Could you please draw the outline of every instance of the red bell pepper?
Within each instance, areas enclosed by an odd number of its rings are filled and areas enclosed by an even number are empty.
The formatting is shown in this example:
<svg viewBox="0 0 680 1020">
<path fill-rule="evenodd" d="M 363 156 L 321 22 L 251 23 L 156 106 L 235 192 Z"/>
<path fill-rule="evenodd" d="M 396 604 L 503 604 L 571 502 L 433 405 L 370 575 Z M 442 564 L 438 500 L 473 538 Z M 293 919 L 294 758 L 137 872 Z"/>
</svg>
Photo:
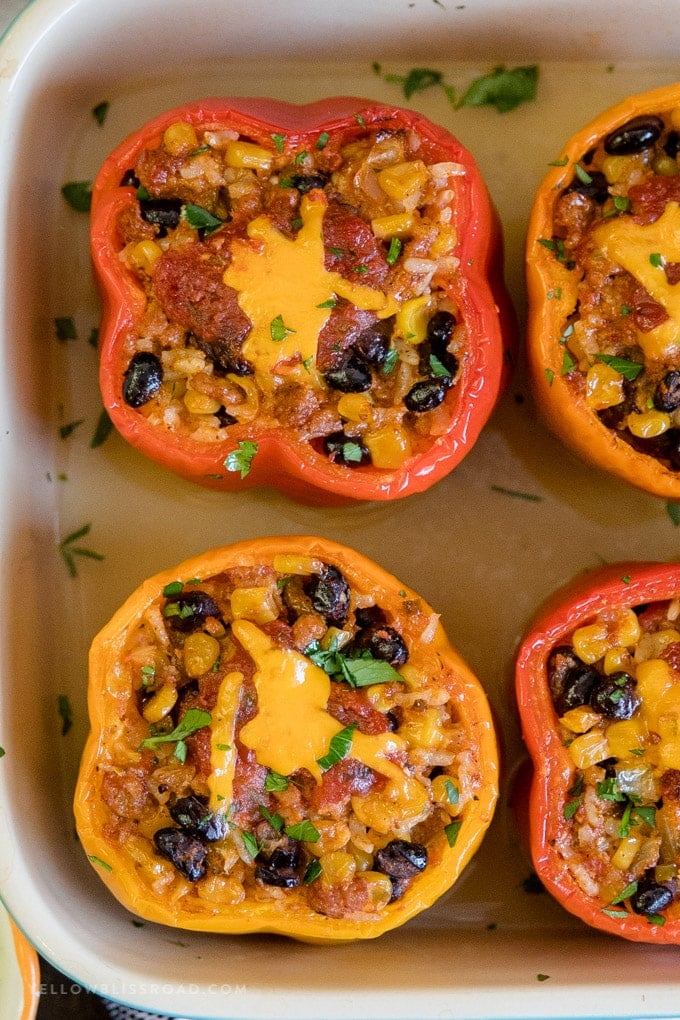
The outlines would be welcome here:
<svg viewBox="0 0 680 1020">
<path fill-rule="evenodd" d="M 541 881 L 562 906 L 593 927 L 633 941 L 680 944 L 680 905 L 677 871 L 680 864 L 680 742 L 680 700 L 680 637 L 677 613 L 680 596 L 680 564 L 634 562 L 607 566 L 583 575 L 554 594 L 539 611 L 521 643 L 516 663 L 516 691 L 523 734 L 533 767 L 528 809 L 529 840 L 534 866 Z"/>
<path fill-rule="evenodd" d="M 106 159 L 94 184 L 91 215 L 91 251 L 102 300 L 100 383 L 106 408 L 119 432 L 137 449 L 187 479 L 217 490 L 241 490 L 253 486 L 273 486 L 296 498 L 319 503 L 358 500 L 387 500 L 423 491 L 450 472 L 474 444 L 508 378 L 514 317 L 502 278 L 502 244 L 499 224 L 476 164 L 464 147 L 450 134 L 414 112 L 352 98 L 334 98 L 301 107 L 266 99 L 213 99 L 187 104 L 156 117 L 130 136 Z M 441 368 L 428 380 L 435 387 L 441 383 L 447 389 L 440 408 L 428 412 L 435 424 L 410 430 L 400 464 L 391 465 L 396 431 L 388 418 L 379 438 L 388 443 L 387 466 L 377 467 L 362 444 L 367 426 L 360 426 L 345 458 L 321 449 L 320 433 L 302 435 L 294 420 L 298 405 L 278 420 L 257 415 L 219 429 L 219 436 L 205 443 L 186 430 L 174 431 L 165 423 L 153 424 L 144 407 L 132 407 L 123 397 L 124 382 L 147 308 L 147 296 L 138 276 L 120 257 L 125 244 L 120 217 L 139 217 L 137 181 L 128 173 L 146 151 L 158 149 L 168 128 L 178 123 L 216 132 L 218 140 L 229 132 L 277 158 L 283 153 L 293 168 L 323 149 L 328 168 L 342 147 L 378 131 L 421 140 L 422 159 L 428 164 L 448 164 L 442 231 L 453 240 L 445 258 L 425 293 L 436 289 L 455 310 L 460 347 L 458 365 L 449 373 Z M 249 224 L 225 222 L 217 245 L 212 250 L 200 231 L 188 232 L 185 196 L 181 219 L 186 243 L 201 243 L 238 272 L 233 244 L 257 246 L 257 241 L 245 236 Z M 369 230 L 368 247 L 383 267 L 389 266 L 403 239 L 388 229 L 378 240 Z M 279 340 L 294 333 L 282 315 L 272 317 L 272 329 L 278 319 Z M 314 371 L 314 358 L 295 353 L 292 361 Z M 200 319 L 203 308 L 198 298 L 191 314 Z M 369 211 L 361 225 L 364 237 L 372 216 Z M 321 192 L 312 192 L 305 197 L 312 207 Z M 384 382 L 385 366 L 372 372 Z M 395 397 L 403 420 L 402 392 Z M 329 392 L 317 373 L 315 386 Z M 408 240 L 408 227 L 403 240 L 402 264 Z M 250 379 L 262 384 L 260 369 Z M 171 156 L 163 169 L 173 172 Z M 423 423 L 424 414 L 409 416 Z"/>
</svg>

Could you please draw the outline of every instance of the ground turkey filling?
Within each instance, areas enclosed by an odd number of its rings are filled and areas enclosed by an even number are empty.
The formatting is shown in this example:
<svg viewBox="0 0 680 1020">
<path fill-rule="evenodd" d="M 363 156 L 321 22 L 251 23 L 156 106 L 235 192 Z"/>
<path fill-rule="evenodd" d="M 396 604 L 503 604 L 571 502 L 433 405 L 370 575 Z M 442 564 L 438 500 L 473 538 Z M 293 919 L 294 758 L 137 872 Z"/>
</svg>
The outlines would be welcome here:
<svg viewBox="0 0 680 1020">
<path fill-rule="evenodd" d="M 202 130 L 180 121 L 166 129 L 160 147 L 143 151 L 120 183 L 135 190 L 135 201 L 118 216 L 122 260 L 146 293 L 146 311 L 126 345 L 123 400 L 154 424 L 206 444 L 228 440 L 230 425 L 253 422 L 274 428 L 283 425 L 337 464 L 393 469 L 428 446 L 449 427 L 452 413 L 447 394 L 456 388 L 465 354 L 466 327 L 453 296 L 459 277 L 453 209 L 456 188 L 465 170 L 413 130 L 359 129 L 341 139 L 321 133 L 309 150 L 289 151 L 284 136 L 273 136 L 265 146 L 226 130 Z M 257 289 L 252 251 L 258 247 L 282 282 Z"/>
<path fill-rule="evenodd" d="M 390 595 L 390 608 L 376 604 L 372 593 L 358 589 L 332 564 L 284 555 L 268 565 L 233 568 L 203 581 L 170 584 L 146 612 L 128 640 L 121 662 L 131 693 L 121 726 L 121 738 L 113 741 L 99 767 L 106 839 L 125 847 L 144 882 L 158 895 L 181 901 L 186 911 L 219 910 L 221 905 L 285 899 L 286 905 L 337 918 L 375 918 L 454 845 L 468 803 L 478 795 L 481 783 L 476 749 L 455 711 L 456 683 L 431 645 L 437 619 L 412 600 Z M 305 682 L 287 685 L 293 672 Z"/>
<path fill-rule="evenodd" d="M 561 733 L 576 769 L 564 806 L 556 847 L 578 885 L 586 895 L 599 899 L 608 915 L 625 917 L 631 911 L 648 917 L 650 923 L 663 924 L 665 919 L 680 917 L 678 870 L 680 862 L 680 601 L 676 600 L 603 614 L 574 632 L 571 642 L 554 648 L 548 660 L 548 675 L 553 701 L 560 718 Z"/>
<path fill-rule="evenodd" d="M 680 148 L 680 109 L 667 114 L 636 117 L 604 138 L 576 164 L 573 178 L 554 203 L 553 237 L 540 240 L 579 279 L 577 307 L 565 322 L 562 370 L 606 427 L 637 450 L 659 459 L 667 468 L 680 471 L 680 243 L 680 166 L 677 159 Z M 559 289 L 546 294 L 548 300 L 559 301 L 563 297 Z"/>
</svg>

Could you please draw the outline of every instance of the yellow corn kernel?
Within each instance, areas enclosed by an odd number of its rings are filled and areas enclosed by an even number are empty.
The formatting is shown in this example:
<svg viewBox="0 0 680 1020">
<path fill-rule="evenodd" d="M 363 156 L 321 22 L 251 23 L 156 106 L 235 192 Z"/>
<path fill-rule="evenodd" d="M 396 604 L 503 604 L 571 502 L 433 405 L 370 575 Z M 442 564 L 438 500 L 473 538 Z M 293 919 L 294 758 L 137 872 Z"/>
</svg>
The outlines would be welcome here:
<svg viewBox="0 0 680 1020">
<path fill-rule="evenodd" d="M 332 885 L 345 883 L 349 882 L 353 879 L 356 872 L 356 862 L 353 856 L 349 853 L 341 851 L 336 851 L 324 854 L 319 857 L 319 863 L 322 869 L 323 880 L 327 883 Z"/>
<path fill-rule="evenodd" d="M 618 616 L 613 632 L 618 639 L 618 644 L 629 648 L 634 647 L 640 639 L 641 631 L 639 620 L 637 614 L 631 609 L 622 611 Z"/>
<path fill-rule="evenodd" d="M 430 258 L 437 258 L 443 256 L 452 255 L 458 240 L 456 229 L 452 226 L 440 225 L 437 235 L 431 246 L 429 254 Z"/>
<path fill-rule="evenodd" d="M 640 711 L 643 717 L 650 719 L 654 717 L 657 711 L 663 695 L 673 687 L 673 675 L 669 665 L 665 660 L 655 659 L 649 659 L 638 664 L 636 669 L 637 691 L 642 700 Z"/>
<path fill-rule="evenodd" d="M 344 822 L 332 819 L 320 819 L 315 822 L 315 826 L 319 834 L 319 838 L 316 842 L 308 844 L 308 848 L 311 853 L 318 857 L 343 849 L 347 844 L 350 838 L 349 826 Z"/>
<path fill-rule="evenodd" d="M 630 175 L 635 166 L 635 163 L 630 156 L 620 155 L 612 155 L 605 157 L 602 163 L 602 171 L 605 175 L 609 184 L 614 184 L 618 182 L 626 180 Z"/>
<path fill-rule="evenodd" d="M 234 619 L 245 619 L 261 624 L 274 621 L 278 618 L 279 606 L 275 591 L 271 587 L 263 586 L 236 588 L 231 595 L 231 606 Z"/>
<path fill-rule="evenodd" d="M 379 217 L 372 220 L 371 225 L 374 235 L 380 239 L 395 237 L 403 238 L 412 234 L 415 224 L 415 216 L 410 213 L 405 212 L 397 214 Z"/>
<path fill-rule="evenodd" d="M 182 399 L 188 411 L 193 414 L 204 415 L 214 415 L 222 406 L 220 402 L 207 395 L 188 388 Z"/>
<path fill-rule="evenodd" d="M 446 738 L 442 731 L 439 711 L 435 708 L 430 708 L 418 713 L 417 717 L 409 719 L 400 726 L 399 735 L 412 747 L 438 748 L 446 743 Z"/>
<path fill-rule="evenodd" d="M 385 168 L 377 173 L 378 182 L 383 192 L 396 201 L 405 202 L 421 193 L 428 180 L 428 170 L 424 163 L 420 160 L 399 163 Z"/>
<path fill-rule="evenodd" d="M 196 132 L 192 125 L 186 122 L 176 122 L 168 127 L 165 131 L 163 137 L 163 144 L 167 151 L 173 155 L 179 156 L 186 155 L 195 150 L 199 147 Z"/>
<path fill-rule="evenodd" d="M 610 641 L 606 624 L 599 620 L 594 623 L 579 628 L 573 633 L 572 643 L 577 656 L 585 663 L 592 664 L 602 658 L 613 642 Z"/>
<path fill-rule="evenodd" d="M 383 791 L 362 796 L 354 796 L 351 800 L 352 808 L 358 820 L 369 829 L 374 829 L 376 833 L 389 834 L 393 832 L 394 828 L 420 818 L 429 805 L 428 792 L 423 784 L 413 782 L 409 784 L 408 793 L 400 797 L 401 791 Z"/>
<path fill-rule="evenodd" d="M 245 899 L 246 894 L 242 882 L 234 876 L 216 875 L 208 875 L 196 885 L 197 894 L 202 899 L 214 903 L 233 905 L 240 903 Z"/>
<path fill-rule="evenodd" d="M 639 849 L 643 839 L 638 835 L 631 835 L 621 839 L 611 860 L 613 866 L 625 872 L 632 863 Z"/>
<path fill-rule="evenodd" d="M 355 861 L 357 872 L 364 872 L 370 870 L 373 864 L 373 855 L 357 846 L 353 844 L 349 844 L 348 850 L 352 855 Z"/>
<path fill-rule="evenodd" d="M 411 446 L 408 434 L 404 429 L 396 427 L 386 427 L 365 435 L 365 444 L 369 451 L 373 467 L 381 469 L 398 469 L 411 456 Z"/>
<path fill-rule="evenodd" d="M 159 722 L 168 715 L 176 703 L 178 696 L 177 690 L 172 685 L 164 684 L 157 693 L 154 694 L 145 705 L 142 711 L 143 716 L 147 722 L 154 724 Z"/>
<path fill-rule="evenodd" d="M 569 753 L 577 768 L 584 769 L 596 764 L 609 756 L 608 743 L 606 736 L 602 730 L 593 730 L 576 737 L 569 746 Z"/>
<path fill-rule="evenodd" d="M 636 659 L 639 661 L 644 661 L 652 659 L 658 659 L 669 644 L 680 642 L 680 632 L 672 628 L 666 628 L 655 632 L 643 634 L 638 644 L 636 651 Z"/>
<path fill-rule="evenodd" d="M 450 815 L 455 816 L 459 813 L 460 808 L 459 799 L 459 789 L 457 783 L 449 776 L 445 774 L 440 774 L 433 779 L 431 783 L 431 788 L 433 800 L 447 811 Z"/>
<path fill-rule="evenodd" d="M 369 397 L 362 393 L 344 393 L 339 399 L 337 407 L 338 412 L 345 420 L 350 422 L 371 424 L 373 420 L 373 405 Z"/>
<path fill-rule="evenodd" d="M 664 153 L 656 156 L 652 161 L 651 167 L 654 173 L 664 176 L 676 176 L 680 171 L 676 160 L 672 157 Z"/>
<path fill-rule="evenodd" d="M 629 670 L 632 664 L 631 656 L 628 650 L 625 646 L 617 646 L 610 648 L 605 652 L 603 667 L 606 675 L 610 675 L 618 671 Z"/>
<path fill-rule="evenodd" d="M 128 252 L 128 256 L 134 267 L 150 275 L 158 259 L 162 255 L 162 250 L 156 242 L 150 239 L 145 239 L 135 244 Z"/>
<path fill-rule="evenodd" d="M 430 295 L 421 295 L 421 296 L 410 299 L 402 305 L 396 315 L 395 328 L 397 334 L 410 343 L 417 344 L 423 342 L 426 336 L 427 326 L 430 317 L 432 300 Z"/>
<path fill-rule="evenodd" d="M 595 725 L 601 721 L 601 715 L 593 710 L 586 706 L 579 706 L 568 711 L 561 717 L 560 721 L 563 726 L 571 732 L 578 734 L 585 733 Z"/>
<path fill-rule="evenodd" d="M 228 142 L 225 151 L 225 161 L 228 166 L 235 168 L 247 168 L 266 172 L 272 168 L 273 156 L 270 151 L 254 143 L 239 140 Z"/>
<path fill-rule="evenodd" d="M 662 434 L 670 428 L 671 422 L 670 416 L 668 413 L 656 410 L 650 410 L 640 413 L 636 412 L 629 414 L 626 420 L 627 426 L 631 433 L 637 437 L 642 438 L 653 438 Z"/>
<path fill-rule="evenodd" d="M 672 737 L 662 735 L 662 744 L 656 750 L 659 763 L 662 768 L 669 769 L 680 769 L 680 737 L 676 736 Z M 677 723 L 677 716 L 674 721 Z"/>
<path fill-rule="evenodd" d="M 628 720 L 612 721 L 607 728 L 607 740 L 611 756 L 621 760 L 629 758 L 631 753 L 643 747 L 647 733 L 647 729 L 642 719 L 637 716 Z"/>
<path fill-rule="evenodd" d="M 623 378 L 617 371 L 607 364 L 597 362 L 588 369 L 586 376 L 586 402 L 591 409 L 598 410 L 620 404 L 624 400 Z"/>
<path fill-rule="evenodd" d="M 294 574 L 307 575 L 319 573 L 321 569 L 321 561 L 307 556 L 292 554 L 278 554 L 273 559 L 273 568 L 278 573 L 286 575 Z"/>
<path fill-rule="evenodd" d="M 189 677 L 195 678 L 203 675 L 212 669 L 220 656 L 220 645 L 216 638 L 199 630 L 187 636 L 183 649 L 183 659 L 185 671 Z"/>
<path fill-rule="evenodd" d="M 378 872 L 372 871 L 365 871 L 362 876 L 368 884 L 370 900 L 373 905 L 378 908 L 382 908 L 388 904 L 392 896 L 392 883 L 388 876 Z"/>
</svg>

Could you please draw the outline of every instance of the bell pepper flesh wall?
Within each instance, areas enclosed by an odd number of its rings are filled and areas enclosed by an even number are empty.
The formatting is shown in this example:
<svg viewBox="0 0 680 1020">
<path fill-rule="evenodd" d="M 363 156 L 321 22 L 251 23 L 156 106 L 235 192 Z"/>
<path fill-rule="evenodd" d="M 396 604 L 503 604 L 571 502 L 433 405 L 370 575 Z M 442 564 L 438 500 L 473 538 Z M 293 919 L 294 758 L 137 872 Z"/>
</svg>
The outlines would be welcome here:
<svg viewBox="0 0 680 1020">
<path fill-rule="evenodd" d="M 608 566 L 583 575 L 554 595 L 539 612 L 522 642 L 517 659 L 516 686 L 522 731 L 534 768 L 528 812 L 531 852 L 538 876 L 560 904 L 592 926 L 633 941 L 680 944 L 680 564 L 634 562 Z"/>
<path fill-rule="evenodd" d="M 90 657 L 89 706 L 91 725 L 75 793 L 76 828 L 85 853 L 107 887 L 131 911 L 145 919 L 181 928 L 225 933 L 274 932 L 305 941 L 334 942 L 377 937 L 430 906 L 452 886 L 476 850 L 492 818 L 498 794 L 498 763 L 495 732 L 488 703 L 479 682 L 449 643 L 435 613 L 421 598 L 364 556 L 326 539 L 303 536 L 256 539 L 210 551 L 143 583 L 93 641 Z"/>
<path fill-rule="evenodd" d="M 187 104 L 156 117 L 122 143 L 104 162 L 93 187 L 90 248 L 102 298 L 100 384 L 111 421 L 132 445 L 185 478 L 213 488 L 231 490 L 268 484 L 304 501 L 389 500 L 426 489 L 447 474 L 474 444 L 508 378 L 514 316 L 503 284 L 500 227 L 474 159 L 456 139 L 415 112 L 350 98 L 336 98 L 300 107 L 271 100 L 213 99 Z"/>
<path fill-rule="evenodd" d="M 607 111 L 570 139 L 538 190 L 531 215 L 527 241 L 527 279 L 529 294 L 528 356 L 534 392 L 550 428 L 584 459 L 655 495 L 676 500 L 680 495 L 680 248 L 680 166 L 678 162 L 680 119 L 680 84 L 634 96 Z"/>
</svg>

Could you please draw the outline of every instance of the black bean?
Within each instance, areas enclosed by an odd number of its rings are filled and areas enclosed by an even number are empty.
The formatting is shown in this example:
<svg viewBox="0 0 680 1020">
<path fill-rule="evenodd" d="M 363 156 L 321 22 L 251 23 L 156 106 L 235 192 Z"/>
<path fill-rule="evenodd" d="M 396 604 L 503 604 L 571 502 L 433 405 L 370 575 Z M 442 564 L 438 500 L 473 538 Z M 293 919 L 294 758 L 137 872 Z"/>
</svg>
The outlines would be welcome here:
<svg viewBox="0 0 680 1020">
<path fill-rule="evenodd" d="M 355 611 L 355 620 L 357 627 L 362 628 L 378 624 L 383 624 L 387 621 L 385 613 L 379 605 L 375 604 L 364 607 L 358 607 Z"/>
<path fill-rule="evenodd" d="M 374 870 L 386 874 L 393 881 L 393 899 L 402 894 L 409 880 L 426 868 L 428 861 L 428 853 L 425 846 L 402 839 L 393 839 L 386 846 L 378 850 L 374 857 Z"/>
<path fill-rule="evenodd" d="M 680 370 L 675 369 L 668 372 L 664 378 L 657 385 L 654 395 L 654 406 L 662 411 L 671 412 L 680 407 Z"/>
<path fill-rule="evenodd" d="M 680 133 L 672 129 L 668 134 L 663 146 L 665 153 L 672 158 L 676 158 L 680 152 Z"/>
<path fill-rule="evenodd" d="M 673 889 L 668 885 L 656 881 L 652 868 L 639 880 L 637 888 L 630 899 L 630 904 L 633 911 L 638 914 L 645 915 L 657 914 L 667 908 L 673 900 L 674 896 Z"/>
<path fill-rule="evenodd" d="M 389 662 L 393 666 L 404 665 L 408 660 L 409 655 L 407 647 L 401 635 L 393 627 L 382 625 L 371 625 L 358 631 L 352 643 L 355 648 L 369 651 L 373 658 Z"/>
<path fill-rule="evenodd" d="M 592 690 L 601 678 L 594 668 L 583 663 L 570 646 L 557 646 L 550 654 L 547 665 L 547 672 L 549 687 L 556 712 L 561 716 L 570 709 L 588 704 Z"/>
<path fill-rule="evenodd" d="M 185 633 L 189 633 L 202 627 L 207 619 L 211 617 L 219 618 L 220 614 L 219 607 L 211 596 L 199 589 L 184 591 L 168 597 L 163 612 L 169 623 L 174 629 Z"/>
<path fill-rule="evenodd" d="M 321 614 L 329 625 L 340 626 L 345 622 L 349 610 L 350 600 L 350 586 L 340 571 L 332 565 L 327 565 L 321 573 L 312 577 L 306 586 L 306 590 L 315 611 Z"/>
<path fill-rule="evenodd" d="M 421 413 L 434 409 L 442 404 L 446 396 L 451 381 L 441 378 L 421 380 L 413 385 L 404 398 L 404 403 L 409 411 Z"/>
<path fill-rule="evenodd" d="M 221 428 L 227 427 L 236 423 L 237 419 L 227 411 L 225 407 L 221 406 L 216 413 L 215 416 L 218 420 L 220 429 Z"/>
<path fill-rule="evenodd" d="M 430 344 L 433 351 L 438 356 L 445 351 L 452 338 L 456 323 L 456 319 L 452 312 L 444 310 L 440 310 L 433 315 L 428 322 L 426 330 L 426 339 Z"/>
<path fill-rule="evenodd" d="M 606 677 L 602 677 L 591 693 L 590 704 L 596 711 L 608 718 L 619 720 L 631 719 L 641 704 L 641 699 L 636 690 L 636 680 L 626 672 L 617 672 Z"/>
<path fill-rule="evenodd" d="M 389 352 L 392 329 L 392 319 L 379 320 L 362 331 L 353 345 L 354 349 L 365 363 L 378 367 L 384 363 Z"/>
<path fill-rule="evenodd" d="M 338 367 L 325 373 L 324 377 L 327 384 L 332 388 L 345 393 L 357 393 L 366 391 L 371 387 L 372 379 L 370 370 L 364 361 L 354 354 L 350 354 L 348 358 Z"/>
<path fill-rule="evenodd" d="M 140 184 L 139 178 L 136 175 L 133 168 L 128 168 L 122 176 L 120 183 L 120 187 L 134 187 L 135 189 L 139 188 Z"/>
<path fill-rule="evenodd" d="M 323 448 L 330 461 L 351 468 L 359 467 L 370 462 L 370 454 L 368 449 L 358 438 L 349 436 L 345 432 L 339 431 L 330 434 L 324 438 Z"/>
<path fill-rule="evenodd" d="M 286 182 L 302 194 L 305 194 L 314 189 L 323 189 L 328 182 L 328 175 L 318 174 L 305 174 L 298 173 L 285 177 Z"/>
<path fill-rule="evenodd" d="M 607 179 L 603 173 L 599 171 L 589 171 L 588 176 L 591 180 L 583 180 L 575 176 L 565 190 L 565 193 L 577 192 L 601 205 L 606 201 L 609 196 L 609 189 Z"/>
<path fill-rule="evenodd" d="M 274 850 L 268 859 L 263 859 L 255 868 L 255 877 L 264 884 L 280 888 L 294 888 L 302 882 L 300 873 L 302 862 L 302 856 L 298 843 L 289 848 L 278 848 Z"/>
<path fill-rule="evenodd" d="M 654 145 L 662 133 L 664 125 L 661 119 L 653 115 L 642 115 L 632 119 L 607 135 L 604 141 L 604 150 L 611 155 L 626 155 L 638 153 Z"/>
<path fill-rule="evenodd" d="M 154 835 L 154 842 L 158 851 L 172 863 L 179 872 L 192 882 L 198 881 L 205 875 L 207 850 L 203 842 L 197 837 L 187 833 L 180 829 L 170 827 L 158 830 Z"/>
<path fill-rule="evenodd" d="M 211 842 L 223 839 L 229 829 L 224 814 L 211 812 L 208 807 L 206 799 L 192 794 L 178 799 L 168 807 L 172 818 L 184 831 L 200 837 L 207 842 Z"/>
<path fill-rule="evenodd" d="M 137 352 L 131 359 L 125 372 L 123 380 L 123 398 L 128 406 L 135 408 L 143 406 L 157 393 L 161 386 L 163 379 L 163 371 L 159 358 L 151 352 Z"/>
<path fill-rule="evenodd" d="M 182 203 L 181 199 L 167 198 L 140 199 L 140 211 L 143 220 L 160 228 L 162 235 L 169 229 L 176 229 L 180 222 Z"/>
</svg>

